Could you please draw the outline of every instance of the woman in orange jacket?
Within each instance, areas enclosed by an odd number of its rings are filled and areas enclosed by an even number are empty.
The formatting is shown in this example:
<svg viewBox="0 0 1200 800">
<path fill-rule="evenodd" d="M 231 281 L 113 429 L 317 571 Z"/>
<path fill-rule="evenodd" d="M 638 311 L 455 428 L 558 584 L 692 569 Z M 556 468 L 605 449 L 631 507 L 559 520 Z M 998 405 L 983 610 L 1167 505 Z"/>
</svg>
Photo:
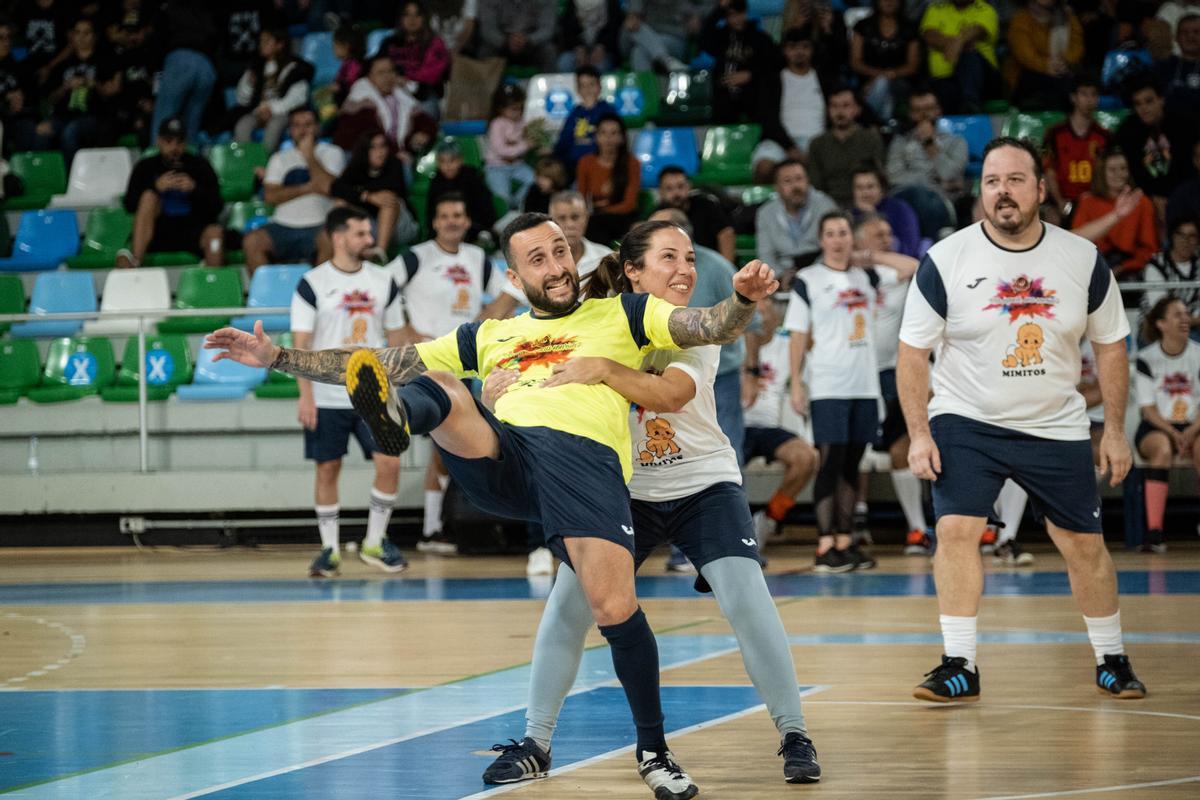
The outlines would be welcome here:
<svg viewBox="0 0 1200 800">
<path fill-rule="evenodd" d="M 1092 190 L 1081 195 L 1072 223 L 1072 231 L 1095 243 L 1118 277 L 1138 277 L 1152 255 L 1160 249 L 1153 203 L 1131 184 L 1127 160 L 1120 150 L 1110 149 L 1098 158 L 1092 182 Z"/>
</svg>

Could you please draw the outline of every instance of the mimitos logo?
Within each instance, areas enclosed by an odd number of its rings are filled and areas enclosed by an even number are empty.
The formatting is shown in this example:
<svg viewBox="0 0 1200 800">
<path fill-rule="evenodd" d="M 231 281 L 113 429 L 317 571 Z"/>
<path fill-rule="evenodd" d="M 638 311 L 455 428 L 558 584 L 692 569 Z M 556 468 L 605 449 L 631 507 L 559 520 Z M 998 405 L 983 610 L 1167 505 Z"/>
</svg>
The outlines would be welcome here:
<svg viewBox="0 0 1200 800">
<path fill-rule="evenodd" d="M 579 345 L 576 337 L 555 337 L 545 336 L 538 339 L 523 341 L 515 345 L 508 355 L 501 359 L 497 364 L 498 368 L 517 369 L 523 373 L 535 366 L 551 367 L 556 364 L 564 363 Z"/>
</svg>

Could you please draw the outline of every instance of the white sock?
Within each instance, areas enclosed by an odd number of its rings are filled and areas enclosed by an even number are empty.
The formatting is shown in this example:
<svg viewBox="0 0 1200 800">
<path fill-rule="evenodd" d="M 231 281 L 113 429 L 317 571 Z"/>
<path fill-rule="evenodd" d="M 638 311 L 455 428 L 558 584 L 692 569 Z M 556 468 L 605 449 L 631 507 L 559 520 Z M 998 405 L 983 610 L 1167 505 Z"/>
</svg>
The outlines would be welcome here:
<svg viewBox="0 0 1200 800">
<path fill-rule="evenodd" d="M 442 528 L 442 512 L 444 496 L 444 490 L 428 490 L 424 491 L 424 506 L 423 537 L 429 538 L 440 532 Z"/>
<path fill-rule="evenodd" d="M 1005 525 L 999 532 L 997 544 L 1003 544 L 1013 540 L 1017 535 L 1027 502 L 1028 496 L 1024 490 L 1012 480 L 1006 480 L 1002 487 L 997 500 L 997 508 L 999 519 Z"/>
<path fill-rule="evenodd" d="M 450 482 L 450 478 L 448 474 L 446 475 L 440 475 L 437 477 L 437 481 L 442 492 L 446 490 Z"/>
<path fill-rule="evenodd" d="M 339 548 L 339 518 L 340 508 L 338 504 L 330 505 L 316 505 L 315 510 L 320 538 L 323 549 L 331 549 L 336 553 Z"/>
<path fill-rule="evenodd" d="M 869 513 L 869 508 L 868 504 L 864 501 L 856 501 L 854 508 L 854 513 L 860 515 L 864 515 Z"/>
<path fill-rule="evenodd" d="M 943 635 L 945 655 L 952 658 L 957 657 L 967 658 L 967 669 L 974 671 L 976 654 L 977 638 L 977 616 L 968 617 L 940 615 L 939 620 Z"/>
<path fill-rule="evenodd" d="M 364 543 L 365 547 L 375 548 L 380 547 L 387 530 L 394 504 L 397 498 L 397 494 L 384 494 L 372 486 L 370 494 L 367 531 Z"/>
<path fill-rule="evenodd" d="M 1120 618 L 1120 610 L 1108 617 L 1095 618 L 1083 616 L 1088 632 L 1088 637 L 1093 648 L 1097 665 L 1103 664 L 1105 655 L 1120 655 L 1125 653 L 1123 642 Z"/>
<path fill-rule="evenodd" d="M 922 501 L 922 492 L 920 482 L 908 469 L 894 469 L 891 474 L 895 492 L 908 524 L 909 530 L 919 530 L 923 532 L 927 529 L 927 524 Z"/>
</svg>

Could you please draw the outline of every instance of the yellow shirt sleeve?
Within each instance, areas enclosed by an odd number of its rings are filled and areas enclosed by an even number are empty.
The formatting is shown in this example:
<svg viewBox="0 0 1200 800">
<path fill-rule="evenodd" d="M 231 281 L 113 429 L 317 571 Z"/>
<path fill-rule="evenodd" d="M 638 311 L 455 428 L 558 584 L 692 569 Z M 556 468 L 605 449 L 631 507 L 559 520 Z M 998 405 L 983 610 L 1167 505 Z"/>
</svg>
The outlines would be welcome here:
<svg viewBox="0 0 1200 800">
<path fill-rule="evenodd" d="M 447 334 L 431 341 L 415 344 L 418 353 L 427 370 L 448 371 L 459 377 L 473 376 L 476 372 L 475 334 L 478 329 L 478 322 L 461 326 Z M 464 345 L 469 349 L 468 353 L 462 353 Z"/>
<path fill-rule="evenodd" d="M 674 341 L 669 330 L 669 317 L 677 307 L 672 304 L 648 294 L 643 317 L 643 328 L 652 346 L 656 349 L 680 349 Z"/>
</svg>

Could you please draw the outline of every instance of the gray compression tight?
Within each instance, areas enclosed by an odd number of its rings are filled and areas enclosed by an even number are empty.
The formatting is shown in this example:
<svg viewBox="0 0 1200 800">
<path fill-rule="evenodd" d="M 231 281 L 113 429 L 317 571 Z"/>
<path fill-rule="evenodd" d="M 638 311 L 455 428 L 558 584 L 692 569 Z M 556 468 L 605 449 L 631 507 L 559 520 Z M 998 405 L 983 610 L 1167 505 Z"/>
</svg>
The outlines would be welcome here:
<svg viewBox="0 0 1200 800">
<path fill-rule="evenodd" d="M 762 698 L 780 734 L 806 730 L 792 656 L 785 631 L 758 564 L 751 559 L 733 555 L 710 562 L 701 569 L 738 641 L 747 673 Z M 561 708 L 578 672 L 587 633 L 594 624 L 586 597 L 573 571 L 563 563 L 559 569 L 536 635 L 528 701 L 526 735 L 548 749 Z"/>
</svg>

